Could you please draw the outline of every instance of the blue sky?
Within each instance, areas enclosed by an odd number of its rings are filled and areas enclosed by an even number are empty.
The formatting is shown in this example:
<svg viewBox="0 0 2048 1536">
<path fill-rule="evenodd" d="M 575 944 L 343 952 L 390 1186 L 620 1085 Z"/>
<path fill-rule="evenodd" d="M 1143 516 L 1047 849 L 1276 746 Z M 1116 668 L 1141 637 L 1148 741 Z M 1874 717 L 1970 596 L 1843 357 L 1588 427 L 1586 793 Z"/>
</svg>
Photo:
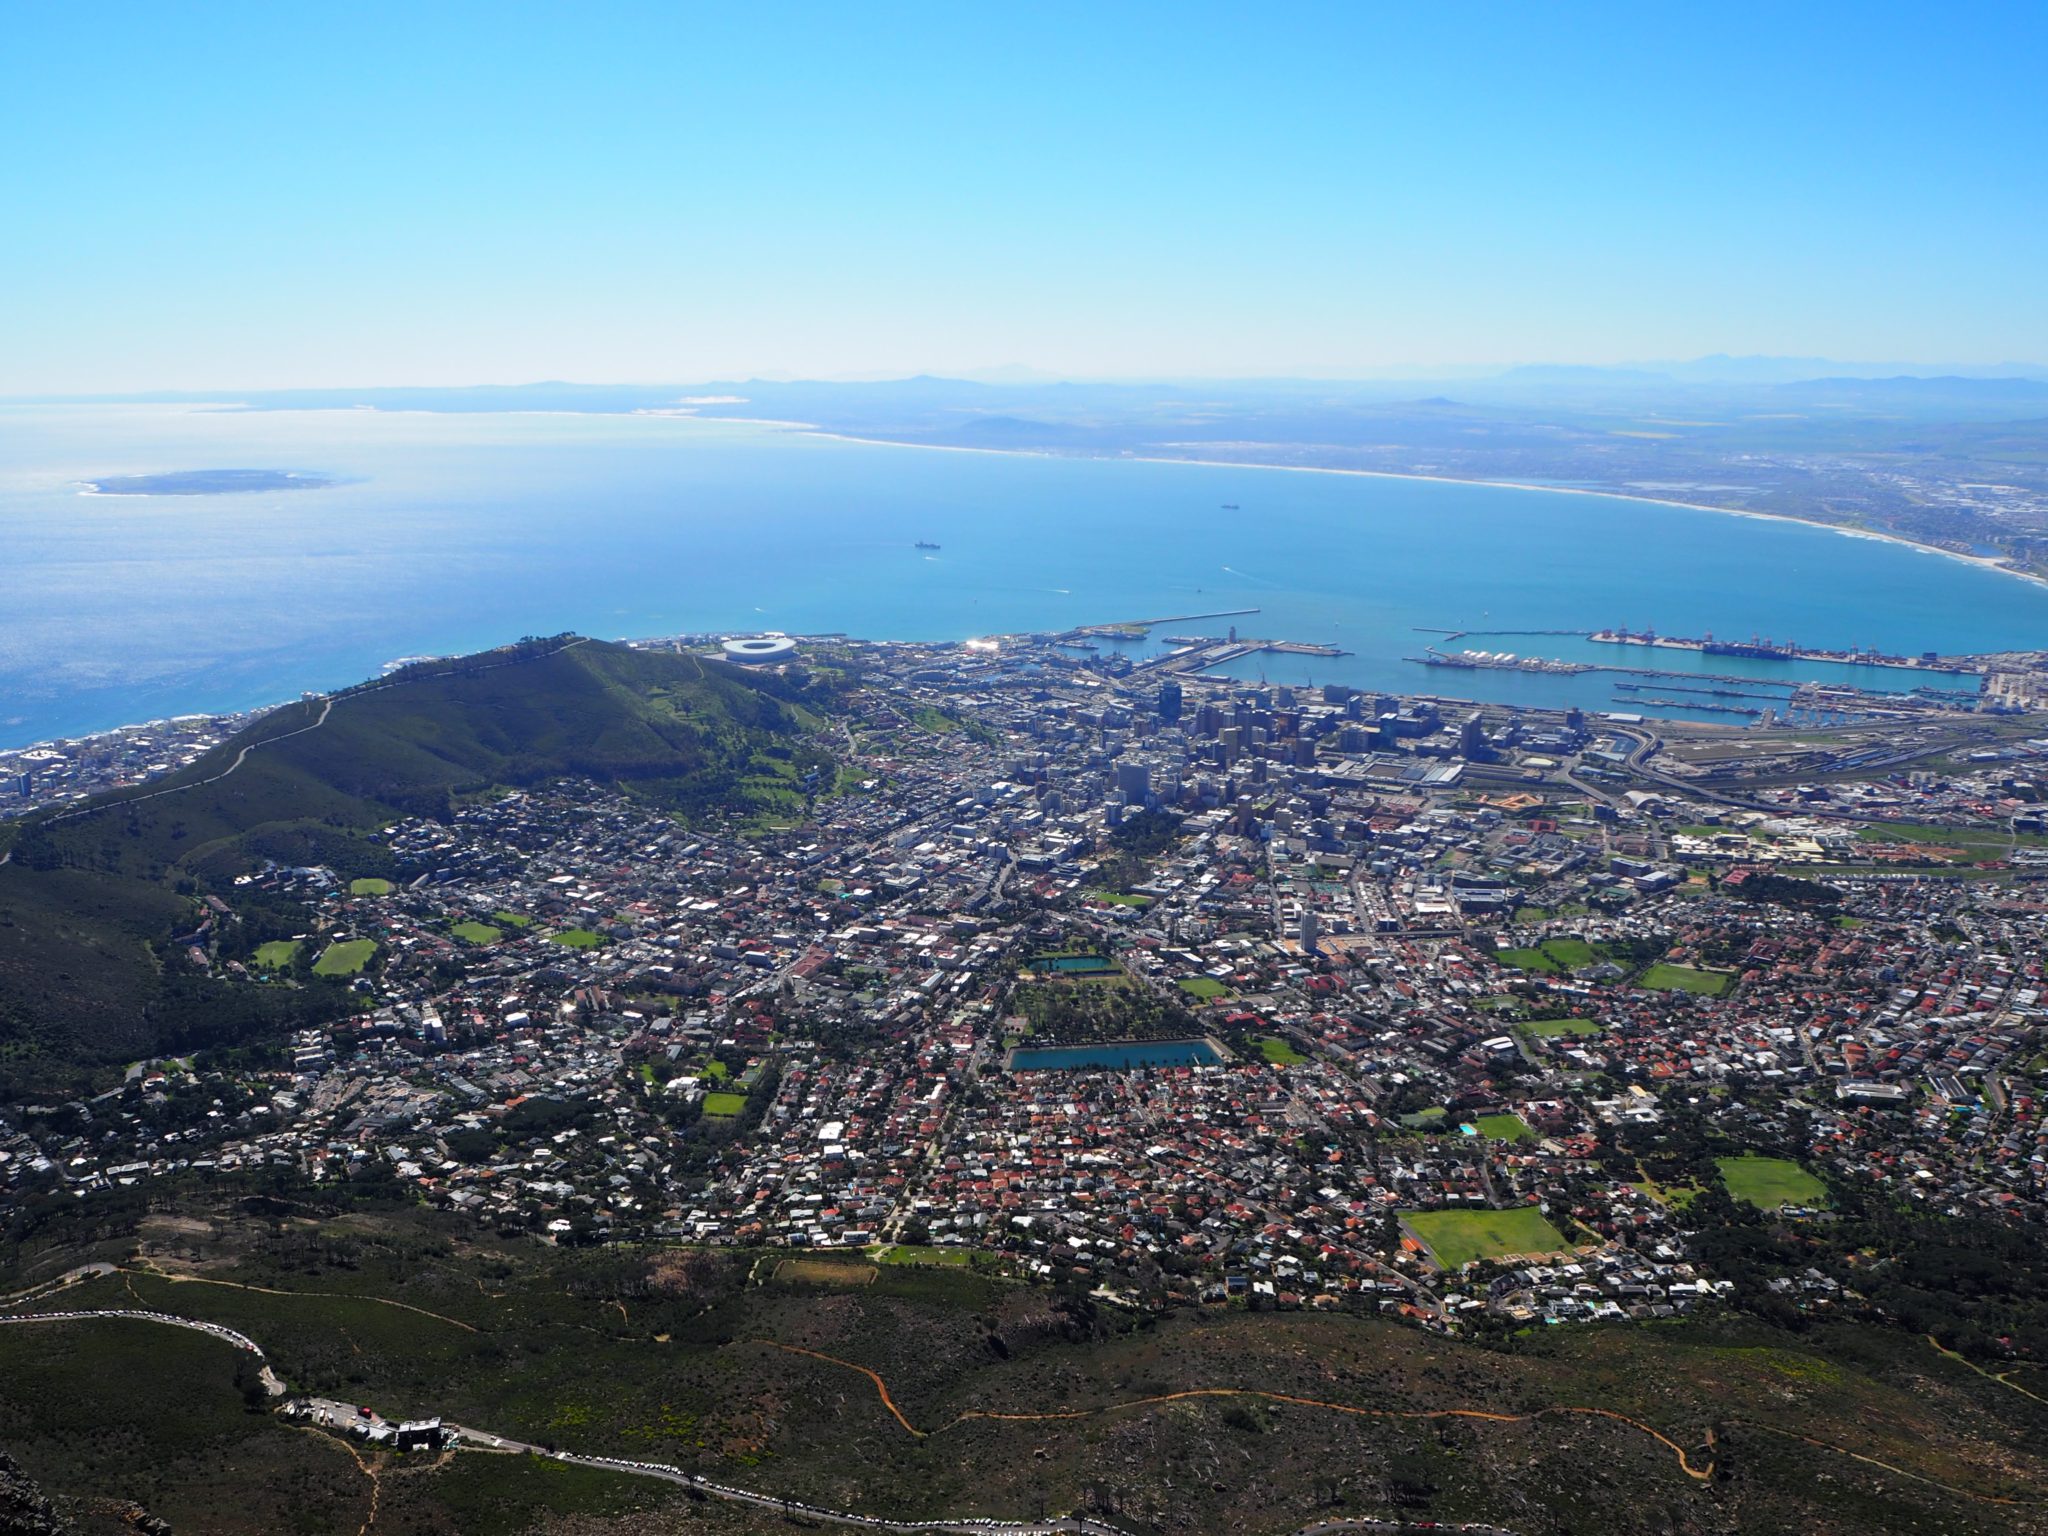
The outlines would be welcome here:
<svg viewBox="0 0 2048 1536">
<path fill-rule="evenodd" d="M 1962 363 L 2048 359 L 2048 112 L 2040 86 L 2048 6 L 1223 6 L 37 5 L 15 0 L 0 15 L 0 394 L 197 387 L 866 375 L 1018 365 L 1073 375 L 1227 375 L 1758 352 Z"/>
</svg>

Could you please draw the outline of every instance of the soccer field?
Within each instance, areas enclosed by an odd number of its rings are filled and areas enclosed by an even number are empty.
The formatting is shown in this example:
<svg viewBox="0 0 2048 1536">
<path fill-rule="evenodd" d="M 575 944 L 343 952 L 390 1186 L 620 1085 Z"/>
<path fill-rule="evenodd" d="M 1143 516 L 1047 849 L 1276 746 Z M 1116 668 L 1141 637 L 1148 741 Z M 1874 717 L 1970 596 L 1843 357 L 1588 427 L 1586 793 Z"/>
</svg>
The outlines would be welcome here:
<svg viewBox="0 0 2048 1536">
<path fill-rule="evenodd" d="M 1403 1220 L 1428 1247 L 1445 1269 L 1457 1269 L 1472 1261 L 1504 1255 L 1559 1252 L 1568 1246 L 1563 1236 L 1535 1206 L 1522 1206 L 1505 1210 L 1473 1209 L 1405 1213 Z"/>
<path fill-rule="evenodd" d="M 1817 1205 L 1827 1203 L 1827 1190 L 1823 1182 L 1793 1161 L 1754 1155 L 1720 1158 L 1716 1160 L 1730 1195 L 1765 1210 L 1776 1209 L 1791 1205 Z"/>
</svg>

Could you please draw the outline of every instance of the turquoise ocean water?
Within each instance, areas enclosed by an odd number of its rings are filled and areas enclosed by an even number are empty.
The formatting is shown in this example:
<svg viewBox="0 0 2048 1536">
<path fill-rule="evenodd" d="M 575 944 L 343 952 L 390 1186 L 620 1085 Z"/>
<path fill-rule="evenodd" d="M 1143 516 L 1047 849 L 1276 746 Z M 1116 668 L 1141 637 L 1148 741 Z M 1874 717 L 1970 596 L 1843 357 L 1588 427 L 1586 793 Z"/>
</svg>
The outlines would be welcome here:
<svg viewBox="0 0 2048 1536">
<path fill-rule="evenodd" d="M 945 452 L 849 443 L 769 426 L 662 417 L 237 411 L 178 407 L 0 407 L 0 747 L 184 712 L 250 707 L 361 679 L 398 656 L 465 650 L 569 628 L 607 638 L 716 630 L 838 631 L 878 638 L 947 639 L 1249 606 L 1241 633 L 1337 644 L 1356 654 L 1336 660 L 1270 657 L 1240 667 L 1246 676 L 1599 709 L 1632 708 L 1608 678 L 1442 671 L 1403 661 L 1434 639 L 1417 627 L 1499 630 L 1652 626 L 1668 634 L 1766 635 L 1818 646 L 1953 651 L 2048 643 L 2048 588 L 1904 547 L 1812 528 L 1614 499 L 1489 487 L 1205 466 Z M 1899 688 L 1939 681 L 1923 674 L 1627 651 L 1571 638 L 1471 638 L 1457 646 L 1770 678 L 1832 676 Z M 78 483 L 103 476 L 212 468 L 286 469 L 335 477 L 330 490 L 171 498 L 84 497 Z M 1166 628 L 1221 633 L 1223 623 Z"/>
</svg>

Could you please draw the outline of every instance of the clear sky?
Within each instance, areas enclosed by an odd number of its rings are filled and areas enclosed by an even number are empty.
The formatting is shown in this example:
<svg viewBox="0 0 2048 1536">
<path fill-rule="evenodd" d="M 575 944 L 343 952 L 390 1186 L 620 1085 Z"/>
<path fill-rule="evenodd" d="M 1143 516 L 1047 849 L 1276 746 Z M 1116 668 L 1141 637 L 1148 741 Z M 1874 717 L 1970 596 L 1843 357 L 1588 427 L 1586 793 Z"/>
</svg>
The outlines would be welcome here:
<svg viewBox="0 0 2048 1536">
<path fill-rule="evenodd" d="M 2048 359 L 2048 5 L 1564 5 L 858 5 L 62 4 L 0 1 L 0 392 L 888 374 L 1018 364 L 1070 375 L 1226 375 L 1528 361 L 1594 362 L 1732 352 L 1972 363 Z"/>
</svg>

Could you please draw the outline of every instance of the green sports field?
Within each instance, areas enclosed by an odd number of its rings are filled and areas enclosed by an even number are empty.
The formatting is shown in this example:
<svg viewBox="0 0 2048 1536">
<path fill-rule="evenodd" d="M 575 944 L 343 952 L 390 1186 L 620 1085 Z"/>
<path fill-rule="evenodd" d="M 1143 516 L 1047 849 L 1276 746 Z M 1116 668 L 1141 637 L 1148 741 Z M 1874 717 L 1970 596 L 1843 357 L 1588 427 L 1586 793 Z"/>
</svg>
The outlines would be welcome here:
<svg viewBox="0 0 2048 1536">
<path fill-rule="evenodd" d="M 1600 958 L 1599 951 L 1581 939 L 1560 937 L 1546 940 L 1540 946 L 1497 951 L 1495 958 L 1503 964 L 1519 969 L 1551 973 L 1574 970 L 1593 964 Z"/>
<path fill-rule="evenodd" d="M 379 878 L 359 878 L 352 881 L 350 887 L 351 894 L 357 896 L 380 896 L 390 894 L 394 888 L 392 882 Z"/>
<path fill-rule="evenodd" d="M 1755 1155 L 1724 1157 L 1716 1160 L 1730 1195 L 1763 1209 L 1776 1209 L 1793 1205 L 1817 1205 L 1827 1203 L 1827 1188 L 1820 1180 L 1793 1161 Z"/>
<path fill-rule="evenodd" d="M 1505 1210 L 1473 1209 L 1405 1213 L 1403 1220 L 1429 1248 L 1443 1268 L 1455 1270 L 1473 1261 L 1513 1254 L 1548 1253 L 1562 1251 L 1569 1245 L 1557 1230 L 1535 1206 L 1522 1206 Z"/>
<path fill-rule="evenodd" d="M 359 974 L 375 954 L 377 946 L 374 940 L 359 939 L 342 941 L 329 945 L 313 966 L 314 973 L 323 976 L 344 976 Z"/>
<path fill-rule="evenodd" d="M 1727 991 L 1734 978 L 1725 973 L 1705 971 L 1696 968 L 1660 963 L 1649 967 L 1640 978 L 1639 985 L 1648 989 L 1684 991 L 1701 995 L 1718 997 Z"/>
<path fill-rule="evenodd" d="M 1538 1139 L 1535 1132 L 1518 1114 L 1506 1113 L 1478 1117 L 1473 1123 L 1480 1135 L 1487 1138 L 1513 1142 L 1534 1141 Z"/>
<path fill-rule="evenodd" d="M 888 1265 L 934 1265 L 952 1267 L 967 1267 L 970 1262 L 970 1250 L 959 1247 L 942 1248 L 925 1245 L 896 1244 L 874 1250 L 872 1256 L 877 1263 Z"/>
<path fill-rule="evenodd" d="M 1560 1019 L 1544 1019 L 1527 1021 L 1522 1027 L 1528 1034 L 1536 1037 L 1589 1036 L 1599 1033 L 1600 1027 L 1594 1020 L 1579 1017 Z"/>
</svg>

